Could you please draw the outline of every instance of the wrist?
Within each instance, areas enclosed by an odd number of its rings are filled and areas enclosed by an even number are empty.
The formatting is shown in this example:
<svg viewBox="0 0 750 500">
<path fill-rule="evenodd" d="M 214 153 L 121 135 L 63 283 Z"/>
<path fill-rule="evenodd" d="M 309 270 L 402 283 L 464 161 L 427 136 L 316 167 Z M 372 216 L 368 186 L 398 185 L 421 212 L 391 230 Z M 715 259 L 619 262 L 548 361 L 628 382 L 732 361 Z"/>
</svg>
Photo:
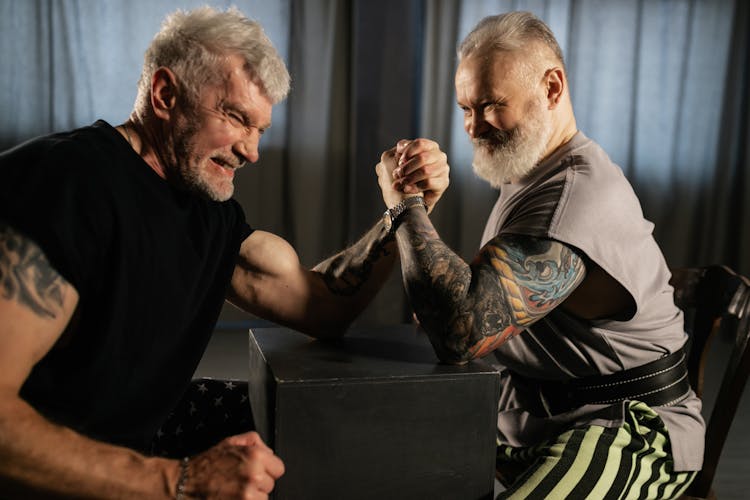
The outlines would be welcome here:
<svg viewBox="0 0 750 500">
<path fill-rule="evenodd" d="M 187 457 L 179 459 L 170 459 L 158 457 L 153 457 L 153 459 L 163 463 L 160 465 L 163 488 L 166 498 L 174 500 L 176 499 L 185 500 L 189 498 L 185 492 L 185 485 L 187 478 L 187 469 L 184 463 Z"/>
<path fill-rule="evenodd" d="M 176 500 L 187 500 L 188 496 L 186 492 L 186 486 L 188 478 L 189 470 L 189 457 L 183 457 L 179 462 L 179 471 L 176 483 L 175 492 L 175 496 Z"/>
<path fill-rule="evenodd" d="M 142 476 L 146 476 L 150 479 L 141 484 L 131 479 L 127 479 L 127 484 L 137 497 L 162 498 L 169 500 L 174 500 L 177 495 L 176 487 L 180 476 L 180 461 L 171 458 L 156 456 L 144 457 L 144 464 L 149 472 Z M 120 495 L 124 497 L 128 495 Z"/>
<path fill-rule="evenodd" d="M 422 207 L 425 211 L 429 210 L 422 195 L 411 195 L 409 196 L 405 196 L 402 200 L 386 210 L 382 217 L 384 227 L 389 234 L 394 232 L 401 217 L 405 212 L 416 207 Z"/>
<path fill-rule="evenodd" d="M 397 204 L 403 203 L 411 198 L 422 198 L 424 201 L 424 197 L 422 193 L 418 193 L 410 194 L 398 193 L 401 195 L 393 198 L 385 205 L 390 209 L 394 208 Z M 414 203 L 416 202 L 411 202 Z"/>
</svg>

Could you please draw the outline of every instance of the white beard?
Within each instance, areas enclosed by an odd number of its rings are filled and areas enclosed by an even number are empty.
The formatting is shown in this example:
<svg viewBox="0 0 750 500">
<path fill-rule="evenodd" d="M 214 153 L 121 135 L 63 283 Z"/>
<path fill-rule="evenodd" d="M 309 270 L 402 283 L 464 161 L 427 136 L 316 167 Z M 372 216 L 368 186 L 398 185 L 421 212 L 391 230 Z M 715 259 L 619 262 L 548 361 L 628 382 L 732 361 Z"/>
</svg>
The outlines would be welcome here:
<svg viewBox="0 0 750 500">
<path fill-rule="evenodd" d="M 526 177 L 536 166 L 544 154 L 552 132 L 551 115 L 543 109 L 541 101 L 530 105 L 526 121 L 507 131 L 496 130 L 472 141 L 474 148 L 473 169 L 477 176 L 489 182 L 493 188 L 498 188 L 503 184 Z"/>
</svg>

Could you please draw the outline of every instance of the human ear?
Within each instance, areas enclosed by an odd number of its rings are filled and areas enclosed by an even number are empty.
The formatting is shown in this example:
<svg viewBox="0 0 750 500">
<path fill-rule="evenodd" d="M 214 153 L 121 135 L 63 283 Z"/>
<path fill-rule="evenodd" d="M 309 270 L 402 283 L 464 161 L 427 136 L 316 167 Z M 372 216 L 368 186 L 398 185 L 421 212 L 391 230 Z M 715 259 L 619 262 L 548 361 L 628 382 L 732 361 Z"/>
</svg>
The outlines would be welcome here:
<svg viewBox="0 0 750 500">
<path fill-rule="evenodd" d="M 172 71 L 165 67 L 160 67 L 153 74 L 151 86 L 151 102 L 154 113 L 158 118 L 168 120 L 173 109 L 175 108 L 177 99 L 177 81 L 176 77 Z"/>
<path fill-rule="evenodd" d="M 566 85 L 565 75 L 561 67 L 555 67 L 546 71 L 544 81 L 546 89 L 549 109 L 555 109 L 561 101 Z"/>
</svg>

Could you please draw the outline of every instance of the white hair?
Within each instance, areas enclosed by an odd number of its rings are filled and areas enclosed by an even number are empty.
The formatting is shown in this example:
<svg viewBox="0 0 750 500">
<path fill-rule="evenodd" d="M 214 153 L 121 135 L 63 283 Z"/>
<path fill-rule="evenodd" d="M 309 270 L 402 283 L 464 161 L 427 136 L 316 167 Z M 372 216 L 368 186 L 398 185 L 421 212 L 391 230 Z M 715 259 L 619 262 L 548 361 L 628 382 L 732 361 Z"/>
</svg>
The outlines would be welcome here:
<svg viewBox="0 0 750 500">
<path fill-rule="evenodd" d="M 210 7 L 202 7 L 189 11 L 178 10 L 166 17 L 159 32 L 155 36 L 146 52 L 134 108 L 135 113 L 142 117 L 149 104 L 152 76 L 159 67 L 167 67 L 177 76 L 179 89 L 183 91 L 183 97 L 190 103 L 196 103 L 204 86 L 221 82 L 221 66 L 224 56 L 236 54 L 244 58 L 246 68 L 253 80 L 275 105 L 289 93 L 290 79 L 286 66 L 259 23 L 248 18 L 235 8 L 224 11 L 218 11 Z"/>
<path fill-rule="evenodd" d="M 472 55 L 487 56 L 496 51 L 512 52 L 529 51 L 531 57 L 522 58 L 526 71 L 531 73 L 534 65 L 542 64 L 551 59 L 564 68 L 564 60 L 562 51 L 553 33 L 545 23 L 530 12 L 517 11 L 483 18 L 459 45 L 457 52 L 459 62 Z"/>
</svg>

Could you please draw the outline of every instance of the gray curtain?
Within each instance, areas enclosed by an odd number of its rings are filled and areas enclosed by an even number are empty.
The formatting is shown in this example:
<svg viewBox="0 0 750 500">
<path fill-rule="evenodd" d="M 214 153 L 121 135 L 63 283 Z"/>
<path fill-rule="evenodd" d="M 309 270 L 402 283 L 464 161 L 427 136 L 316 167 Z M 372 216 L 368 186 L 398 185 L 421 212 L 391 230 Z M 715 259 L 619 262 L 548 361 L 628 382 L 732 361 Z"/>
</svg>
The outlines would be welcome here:
<svg viewBox="0 0 750 500">
<path fill-rule="evenodd" d="M 261 23 L 288 63 L 293 80 L 290 100 L 274 108 L 273 125 L 261 142 L 261 161 L 237 176 L 237 196 L 252 226 L 281 235 L 296 247 L 304 264 L 311 265 L 357 239 L 384 210 L 373 171 L 381 152 L 403 137 L 427 136 L 436 139 L 449 154 L 453 184 L 432 216 L 445 241 L 468 260 L 476 252 L 483 225 L 497 194 L 471 173 L 471 151 L 456 108 L 453 86 L 456 44 L 485 15 L 518 9 L 534 11 L 552 26 L 566 55 L 573 101 L 580 129 L 601 144 L 629 177 L 642 201 L 646 216 L 656 223 L 656 235 L 671 265 L 723 262 L 750 274 L 750 233 L 744 228 L 749 208 L 744 194 L 748 181 L 748 9 L 746 2 L 726 0 L 544 0 L 512 1 L 488 0 L 273 0 L 129 0 L 0 0 L 0 150 L 37 135 L 74 128 L 104 118 L 114 125 L 123 121 L 131 110 L 143 52 L 167 12 L 208 4 L 223 8 L 233 4 Z M 362 318 L 359 323 L 396 323 L 410 316 L 397 272 Z M 229 307 L 223 313 L 223 326 L 234 326 L 250 317 Z"/>
<path fill-rule="evenodd" d="M 747 183 L 748 40 L 747 3 L 728 0 L 515 0 L 428 0 L 426 4 L 422 134 L 438 137 L 447 148 L 452 167 L 452 194 L 434 217 L 444 239 L 453 243 L 462 256 L 469 258 L 476 252 L 483 223 L 497 195 L 471 173 L 471 148 L 463 130 L 452 89 L 456 45 L 483 16 L 514 10 L 530 10 L 546 21 L 554 31 L 565 54 L 573 102 L 579 129 L 601 144 L 629 178 L 641 200 L 646 217 L 656 224 L 655 234 L 671 266 L 694 265 L 722 262 L 744 273 L 750 272 L 750 257 L 747 253 L 750 234 L 744 225 L 749 209 L 743 197 Z"/>
<path fill-rule="evenodd" d="M 130 0 L 126 2 L 111 0 L 0 0 L 0 147 L 4 149 L 30 137 L 89 124 L 101 117 L 114 125 L 126 120 L 132 107 L 144 51 L 166 14 L 179 8 L 187 9 L 205 4 L 202 0 Z M 283 55 L 287 54 L 289 1 L 244 0 L 240 2 L 230 1 L 212 1 L 212 5 L 223 8 L 235 4 L 260 21 Z M 279 129 L 283 132 L 283 107 L 273 113 L 276 123 L 270 140 L 264 143 L 277 143 L 275 132 Z"/>
<path fill-rule="evenodd" d="M 750 153 L 747 148 L 750 143 L 750 124 L 748 120 L 750 113 L 750 6 L 747 2 L 737 1 L 734 12 L 728 66 L 726 74 L 719 132 L 717 160 L 713 171 L 709 173 L 708 192 L 705 197 L 705 209 L 699 213 L 698 224 L 705 232 L 697 236 L 701 243 L 701 260 L 706 261 L 724 262 L 746 274 L 750 274 L 750 200 L 746 195 L 750 189 Z"/>
</svg>

